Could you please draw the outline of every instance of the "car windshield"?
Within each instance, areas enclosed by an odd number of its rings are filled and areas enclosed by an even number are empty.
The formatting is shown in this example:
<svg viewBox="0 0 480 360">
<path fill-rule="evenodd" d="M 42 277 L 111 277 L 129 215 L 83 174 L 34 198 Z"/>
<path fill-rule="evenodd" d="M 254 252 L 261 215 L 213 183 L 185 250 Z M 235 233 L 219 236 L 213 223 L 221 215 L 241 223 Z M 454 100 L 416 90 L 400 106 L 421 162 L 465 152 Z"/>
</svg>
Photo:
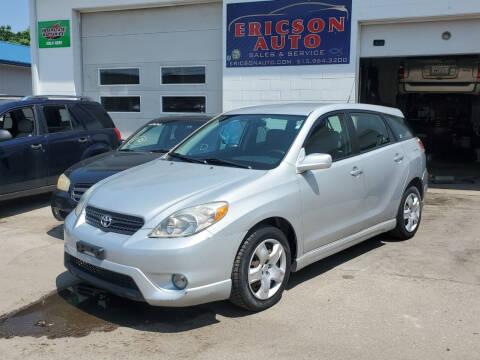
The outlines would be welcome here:
<svg viewBox="0 0 480 360">
<path fill-rule="evenodd" d="M 222 116 L 213 120 L 183 143 L 173 152 L 169 154 L 172 160 L 198 162 L 209 164 L 267 170 L 277 167 L 283 159 L 297 135 L 305 120 L 305 116 L 268 114 L 266 115 L 242 115 Z"/>
<path fill-rule="evenodd" d="M 156 122 L 147 124 L 133 135 L 120 147 L 119 151 L 162 152 L 166 152 L 184 139 L 195 130 L 203 124 L 198 121 L 188 121 L 182 120 L 180 121 Z"/>
</svg>

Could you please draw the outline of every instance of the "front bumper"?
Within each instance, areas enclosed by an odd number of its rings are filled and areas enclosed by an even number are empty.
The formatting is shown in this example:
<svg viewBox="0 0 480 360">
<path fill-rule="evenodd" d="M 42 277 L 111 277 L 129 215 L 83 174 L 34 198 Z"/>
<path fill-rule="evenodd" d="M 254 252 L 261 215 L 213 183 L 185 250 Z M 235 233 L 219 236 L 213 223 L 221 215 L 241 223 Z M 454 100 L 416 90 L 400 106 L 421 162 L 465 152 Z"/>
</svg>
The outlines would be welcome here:
<svg viewBox="0 0 480 360">
<path fill-rule="evenodd" d="M 131 236 L 104 232 L 81 221 L 78 222 L 73 213 L 65 220 L 65 264 L 68 270 L 79 279 L 123 297 L 139 301 L 145 301 L 151 305 L 176 307 L 191 306 L 221 300 L 228 299 L 231 291 L 231 271 L 237 247 L 230 237 L 225 237 L 204 231 L 189 238 L 175 239 L 148 239 L 149 230 L 142 229 Z M 101 246 L 105 251 L 105 259 L 99 259 L 89 254 L 77 251 L 76 244 L 79 240 L 95 246 Z M 183 291 L 174 287 L 171 281 L 172 274 L 182 274 L 188 278 L 188 286 Z M 240 240 L 244 237 L 238 234 Z"/>
<path fill-rule="evenodd" d="M 61 191 L 57 189 L 52 193 L 51 202 L 51 206 L 52 210 L 56 209 L 66 214 L 67 214 L 74 210 L 77 204 L 74 200 L 72 200 L 69 193 L 64 191 Z"/>
</svg>

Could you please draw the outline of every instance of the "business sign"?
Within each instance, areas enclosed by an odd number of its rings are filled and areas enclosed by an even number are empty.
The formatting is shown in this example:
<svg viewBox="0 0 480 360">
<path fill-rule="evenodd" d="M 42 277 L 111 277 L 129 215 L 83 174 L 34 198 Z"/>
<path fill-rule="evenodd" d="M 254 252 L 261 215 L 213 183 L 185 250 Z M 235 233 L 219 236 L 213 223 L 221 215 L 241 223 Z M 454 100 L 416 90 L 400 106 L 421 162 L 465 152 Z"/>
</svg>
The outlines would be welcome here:
<svg viewBox="0 0 480 360">
<path fill-rule="evenodd" d="M 227 45 L 226 64 L 227 68 L 244 67 L 319 65 L 330 64 L 348 64 L 350 60 L 351 16 L 352 0 L 299 1 L 293 0 L 277 0 L 271 1 L 232 3 L 227 5 Z"/>
<path fill-rule="evenodd" d="M 59 20 L 55 21 L 50 21 L 38 22 L 38 40 L 39 48 L 51 48 L 66 47 L 70 47 L 70 24 L 69 20 Z"/>
</svg>

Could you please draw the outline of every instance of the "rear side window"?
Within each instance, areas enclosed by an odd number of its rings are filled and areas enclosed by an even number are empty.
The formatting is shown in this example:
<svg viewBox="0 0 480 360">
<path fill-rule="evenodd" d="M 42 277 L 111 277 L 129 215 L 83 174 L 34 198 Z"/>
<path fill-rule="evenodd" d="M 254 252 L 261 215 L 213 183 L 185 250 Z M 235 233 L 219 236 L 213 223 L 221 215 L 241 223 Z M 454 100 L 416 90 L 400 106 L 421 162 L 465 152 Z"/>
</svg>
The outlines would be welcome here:
<svg viewBox="0 0 480 360">
<path fill-rule="evenodd" d="M 384 145 L 390 143 L 390 136 L 384 121 L 381 116 L 371 113 L 350 113 L 356 131 L 360 147 L 360 151 L 368 151 Z"/>
<path fill-rule="evenodd" d="M 82 121 L 88 130 L 96 130 L 106 128 L 114 128 L 115 126 L 111 118 L 101 105 L 96 103 L 86 103 L 82 104 L 77 104 L 72 107 L 72 112 L 76 117 Z"/>
<path fill-rule="evenodd" d="M 406 123 L 404 119 L 400 117 L 388 115 L 384 115 L 395 136 L 399 141 L 410 139 L 414 137 L 414 133 Z"/>
<path fill-rule="evenodd" d="M 329 154 L 332 156 L 332 160 L 335 161 L 349 156 L 352 152 L 351 142 L 345 122 L 345 114 L 336 114 L 327 117 L 316 124 L 311 133 L 306 141 L 304 146 L 306 154 L 321 153 Z"/>
<path fill-rule="evenodd" d="M 82 126 L 73 121 L 67 108 L 63 105 L 43 105 L 43 111 L 49 133 L 53 133 L 64 132 L 75 130 L 83 130 Z"/>
</svg>

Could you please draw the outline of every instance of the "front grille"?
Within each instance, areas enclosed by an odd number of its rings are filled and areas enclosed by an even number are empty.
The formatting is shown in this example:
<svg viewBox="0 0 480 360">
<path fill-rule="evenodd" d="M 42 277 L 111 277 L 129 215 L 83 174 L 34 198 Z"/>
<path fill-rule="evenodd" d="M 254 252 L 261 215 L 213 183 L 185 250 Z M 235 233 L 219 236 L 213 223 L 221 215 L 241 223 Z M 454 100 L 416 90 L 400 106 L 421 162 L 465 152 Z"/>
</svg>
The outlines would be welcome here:
<svg viewBox="0 0 480 360">
<path fill-rule="evenodd" d="M 71 199 L 78 203 L 81 197 L 93 184 L 89 184 L 85 183 L 84 184 L 80 183 L 78 184 L 74 184 L 74 185 L 71 192 Z"/>
<path fill-rule="evenodd" d="M 132 235 L 140 229 L 144 225 L 144 221 L 142 218 L 113 212 L 99 209 L 91 206 L 87 206 L 86 211 L 86 222 L 90 225 L 100 229 L 106 232 L 112 232 L 127 235 Z M 101 225 L 101 218 L 105 215 L 111 217 L 111 222 L 110 226 L 106 227 Z"/>
<path fill-rule="evenodd" d="M 96 266 L 83 261 L 70 255 L 65 252 L 65 259 L 66 265 L 69 264 L 76 269 L 82 272 L 109 283 L 120 287 L 132 290 L 139 291 L 139 288 L 131 277 L 102 268 Z"/>
</svg>

